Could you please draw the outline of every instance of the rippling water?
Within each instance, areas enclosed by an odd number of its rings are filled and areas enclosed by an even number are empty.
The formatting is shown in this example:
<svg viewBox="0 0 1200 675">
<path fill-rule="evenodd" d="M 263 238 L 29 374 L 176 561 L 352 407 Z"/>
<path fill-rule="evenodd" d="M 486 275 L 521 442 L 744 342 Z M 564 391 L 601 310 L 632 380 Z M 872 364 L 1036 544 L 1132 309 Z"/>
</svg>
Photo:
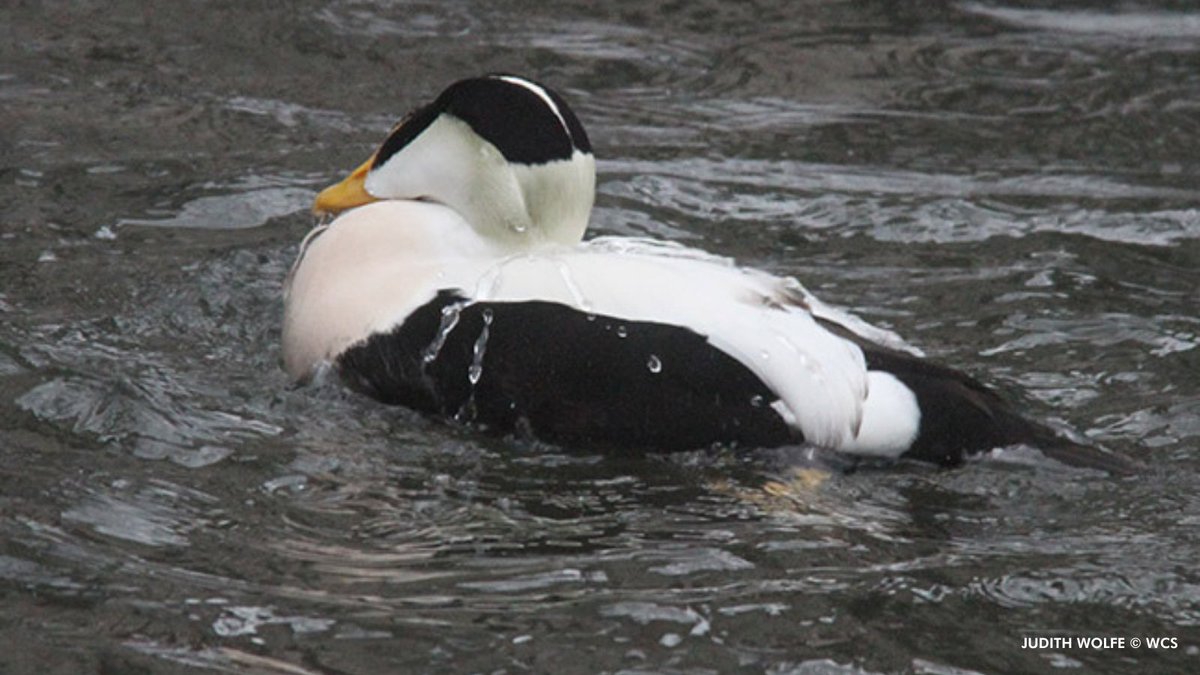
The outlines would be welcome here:
<svg viewBox="0 0 1200 675">
<path fill-rule="evenodd" d="M 1061 670 L 1195 672 L 1200 656 L 1200 108 L 1200 15 L 1186 3 L 874 2 L 720 3 L 668 4 L 403 3 L 344 1 L 275 5 L 70 3 L 0 8 L 0 581 L 3 672 L 594 672 L 947 673 Z M 477 435 L 369 402 L 329 384 L 295 388 L 282 373 L 279 354 L 280 284 L 312 217 L 305 213 L 315 191 L 360 162 L 396 118 L 456 78 L 496 70 L 523 72 L 563 89 L 588 127 L 601 162 L 594 230 L 684 242 L 801 279 L 818 295 L 899 332 L 931 355 L 994 383 L 1035 415 L 1149 465 L 1142 475 L 1118 481 L 1014 451 L 951 472 L 909 465 L 842 476 L 801 469 L 789 453 L 694 453 L 621 460 Z M 1025 636 L 1176 637 L 1175 649 L 1021 649 Z"/>
</svg>

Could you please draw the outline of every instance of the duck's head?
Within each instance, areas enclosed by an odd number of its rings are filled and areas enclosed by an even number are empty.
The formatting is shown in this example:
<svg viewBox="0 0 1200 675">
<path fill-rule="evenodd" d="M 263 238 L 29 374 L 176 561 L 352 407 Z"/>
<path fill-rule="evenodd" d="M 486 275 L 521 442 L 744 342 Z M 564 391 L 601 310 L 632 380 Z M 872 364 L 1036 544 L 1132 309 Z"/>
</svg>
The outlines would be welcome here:
<svg viewBox="0 0 1200 675">
<path fill-rule="evenodd" d="M 529 80 L 505 74 L 462 80 L 451 85 L 432 102 L 416 110 L 399 122 L 376 152 L 343 181 L 320 192 L 313 207 L 316 212 L 333 214 L 379 200 L 420 200 L 439 203 L 456 211 L 483 236 L 517 245 L 542 241 L 577 243 L 583 236 L 594 199 L 595 165 L 587 135 L 575 115 L 555 91 Z"/>
</svg>

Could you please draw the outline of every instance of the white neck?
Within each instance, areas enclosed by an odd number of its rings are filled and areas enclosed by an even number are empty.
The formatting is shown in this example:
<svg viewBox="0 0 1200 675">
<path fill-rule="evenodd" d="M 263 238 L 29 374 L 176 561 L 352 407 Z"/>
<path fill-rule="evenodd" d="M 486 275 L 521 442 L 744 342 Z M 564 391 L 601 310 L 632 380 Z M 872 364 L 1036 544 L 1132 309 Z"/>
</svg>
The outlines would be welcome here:
<svg viewBox="0 0 1200 675">
<path fill-rule="evenodd" d="M 581 241 L 587 227 L 595 196 L 595 163 L 592 155 L 576 151 L 571 158 L 534 166 L 510 165 L 520 187 L 524 205 L 533 228 L 531 233 L 534 237 L 562 244 L 575 244 Z"/>
</svg>

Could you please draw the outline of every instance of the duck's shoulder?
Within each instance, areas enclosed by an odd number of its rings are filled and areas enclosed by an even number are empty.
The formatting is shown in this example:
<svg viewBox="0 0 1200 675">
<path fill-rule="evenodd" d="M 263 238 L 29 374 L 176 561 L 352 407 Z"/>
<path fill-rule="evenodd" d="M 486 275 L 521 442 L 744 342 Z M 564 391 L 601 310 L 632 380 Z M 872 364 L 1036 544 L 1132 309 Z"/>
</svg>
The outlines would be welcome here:
<svg viewBox="0 0 1200 675">
<path fill-rule="evenodd" d="M 316 364 L 329 359 L 364 337 L 392 326 L 417 307 L 431 299 L 441 285 L 456 283 L 468 266 L 463 261 L 487 256 L 488 245 L 455 212 L 439 205 L 415 201 L 386 201 L 366 205 L 346 212 L 331 223 L 316 228 L 306 237 L 284 288 L 285 302 L 283 332 L 284 355 L 288 370 L 295 377 L 304 377 Z"/>
<path fill-rule="evenodd" d="M 450 251 L 472 252 L 486 248 L 487 244 L 457 212 L 437 203 L 415 200 L 386 200 L 369 204 L 347 211 L 323 228 L 320 237 L 311 241 L 310 248 L 319 247 L 325 253 L 352 256 L 358 259 L 387 258 L 392 260 L 433 255 Z"/>
<path fill-rule="evenodd" d="M 893 331 L 873 325 L 847 310 L 823 302 L 810 292 L 796 277 L 784 274 L 774 274 L 758 269 L 740 265 L 735 259 L 678 243 L 651 239 L 613 236 L 595 238 L 585 243 L 580 252 L 586 255 L 630 258 L 662 268 L 664 273 L 675 274 L 681 272 L 697 274 L 726 287 L 742 289 L 746 300 L 757 303 L 768 309 L 781 309 L 806 313 L 828 328 L 835 328 L 855 336 L 858 340 L 872 343 L 916 357 L 924 356 L 923 352 Z"/>
</svg>

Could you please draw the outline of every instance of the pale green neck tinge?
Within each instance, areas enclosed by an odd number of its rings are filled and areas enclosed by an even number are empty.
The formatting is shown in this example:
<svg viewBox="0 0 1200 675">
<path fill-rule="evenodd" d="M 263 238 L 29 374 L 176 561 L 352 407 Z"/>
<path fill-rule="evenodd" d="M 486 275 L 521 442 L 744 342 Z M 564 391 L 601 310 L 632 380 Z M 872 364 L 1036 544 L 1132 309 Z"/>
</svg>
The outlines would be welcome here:
<svg viewBox="0 0 1200 675">
<path fill-rule="evenodd" d="M 467 124 L 451 116 L 442 115 L 404 148 L 368 174 L 365 183 L 366 192 L 377 198 L 426 200 L 442 204 L 458 212 L 480 235 L 504 246 L 519 250 L 551 243 L 570 245 L 581 241 L 589 219 L 595 192 L 595 162 L 591 154 L 576 151 L 571 158 L 533 165 L 511 163 L 492 145 L 475 134 Z"/>
</svg>

